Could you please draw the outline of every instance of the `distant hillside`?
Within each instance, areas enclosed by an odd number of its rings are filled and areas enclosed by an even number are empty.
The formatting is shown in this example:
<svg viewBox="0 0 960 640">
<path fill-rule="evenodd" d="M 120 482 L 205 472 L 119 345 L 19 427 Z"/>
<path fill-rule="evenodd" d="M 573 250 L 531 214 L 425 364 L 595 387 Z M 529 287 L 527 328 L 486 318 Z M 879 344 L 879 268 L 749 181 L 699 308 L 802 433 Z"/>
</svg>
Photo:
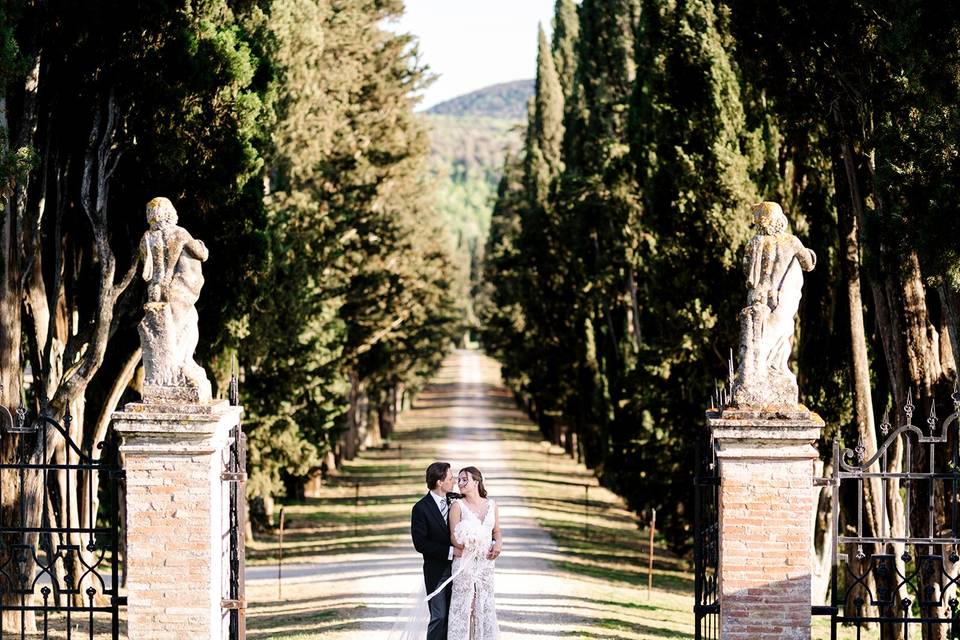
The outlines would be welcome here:
<svg viewBox="0 0 960 640">
<path fill-rule="evenodd" d="M 502 173 L 505 155 L 509 151 L 515 152 L 520 148 L 522 121 L 481 117 L 460 117 L 445 115 L 427 115 L 426 120 L 431 141 L 431 154 L 430 167 L 436 183 L 436 204 L 446 219 L 451 233 L 463 243 L 483 247 L 488 231 L 493 198 Z"/>
<path fill-rule="evenodd" d="M 528 100 L 534 94 L 534 80 L 530 79 L 497 84 L 439 103 L 426 111 L 434 115 L 486 117 L 510 120 L 522 120 L 526 117 Z"/>
<path fill-rule="evenodd" d="M 431 141 L 431 165 L 435 171 L 448 173 L 451 177 L 471 175 L 485 179 L 494 185 L 499 181 L 506 152 L 519 150 L 524 121 L 495 118 L 468 116 L 428 115 L 426 119 Z"/>
<path fill-rule="evenodd" d="M 430 166 L 435 188 L 435 201 L 437 208 L 445 218 L 452 238 L 457 243 L 461 272 L 469 274 L 469 288 L 476 286 L 479 276 L 478 270 L 489 229 L 493 202 L 502 172 L 506 153 L 519 151 L 526 122 L 527 102 L 533 92 L 533 80 L 525 80 L 494 85 L 453 99 L 437 105 L 422 114 L 429 133 L 431 144 Z M 470 303 L 464 313 L 468 326 L 477 324 Z M 465 291 L 462 296 L 469 301 L 469 293 Z"/>
</svg>

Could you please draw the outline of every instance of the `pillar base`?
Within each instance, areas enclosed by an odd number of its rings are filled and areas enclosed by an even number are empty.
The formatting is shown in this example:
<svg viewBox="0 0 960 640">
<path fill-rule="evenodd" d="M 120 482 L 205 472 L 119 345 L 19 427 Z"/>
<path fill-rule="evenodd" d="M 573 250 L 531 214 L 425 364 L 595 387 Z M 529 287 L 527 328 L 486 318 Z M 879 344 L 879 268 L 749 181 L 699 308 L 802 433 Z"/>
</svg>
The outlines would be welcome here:
<svg viewBox="0 0 960 640">
<path fill-rule="evenodd" d="M 221 604 L 228 576 L 224 566 L 228 550 L 223 533 L 228 529 L 229 499 L 221 476 L 232 427 L 238 423 L 243 409 L 221 400 L 204 403 L 132 403 L 113 415 L 114 426 L 122 438 L 121 452 L 126 472 L 128 632 L 129 640 L 156 640 L 174 638 L 205 640 L 226 638 L 228 630 Z"/>
<path fill-rule="evenodd" d="M 812 488 L 815 461 L 818 455 L 815 445 L 821 434 L 824 424 L 821 418 L 803 406 L 789 409 L 726 409 L 706 414 L 713 438 L 720 477 L 719 502 L 719 565 L 720 637 L 725 640 L 809 640 L 811 632 L 811 556 L 813 545 L 814 502 Z"/>
</svg>

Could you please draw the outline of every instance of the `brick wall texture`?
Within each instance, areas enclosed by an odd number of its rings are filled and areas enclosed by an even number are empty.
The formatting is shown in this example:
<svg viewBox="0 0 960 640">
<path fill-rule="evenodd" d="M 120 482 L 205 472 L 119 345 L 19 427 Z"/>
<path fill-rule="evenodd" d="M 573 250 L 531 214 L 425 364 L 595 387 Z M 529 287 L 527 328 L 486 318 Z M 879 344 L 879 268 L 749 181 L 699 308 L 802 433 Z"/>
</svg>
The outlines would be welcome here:
<svg viewBox="0 0 960 640">
<path fill-rule="evenodd" d="M 721 632 L 723 640 L 809 640 L 811 619 L 810 602 L 810 552 L 812 545 L 813 502 L 811 498 L 812 461 L 808 459 L 782 461 L 740 459 L 723 461 L 721 467 L 720 506 L 720 566 Z"/>
<path fill-rule="evenodd" d="M 221 570 L 218 566 L 221 555 L 220 535 L 223 524 L 211 521 L 211 514 L 221 514 L 220 456 L 205 455 L 128 454 L 126 460 L 128 534 L 128 624 L 130 640 L 189 639 L 209 639 L 219 635 Z"/>
</svg>

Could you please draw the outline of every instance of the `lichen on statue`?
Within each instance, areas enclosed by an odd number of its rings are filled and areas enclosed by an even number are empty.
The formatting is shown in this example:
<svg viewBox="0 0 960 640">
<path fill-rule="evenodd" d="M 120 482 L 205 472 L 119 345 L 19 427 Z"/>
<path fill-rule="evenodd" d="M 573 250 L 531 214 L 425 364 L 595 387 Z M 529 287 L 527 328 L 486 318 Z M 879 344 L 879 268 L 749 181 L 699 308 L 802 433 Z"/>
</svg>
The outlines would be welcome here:
<svg viewBox="0 0 960 640">
<path fill-rule="evenodd" d="M 802 294 L 803 271 L 811 271 L 816 265 L 816 255 L 795 236 L 787 231 L 787 219 L 778 203 L 763 202 L 753 207 L 756 235 L 749 241 L 744 258 L 744 269 L 748 285 L 747 306 L 740 313 L 741 332 L 739 354 L 739 365 L 732 395 L 733 404 L 738 407 L 797 407 L 799 400 L 796 377 L 789 367 L 794 331 L 794 321 Z"/>
<path fill-rule="evenodd" d="M 195 305 L 204 281 L 200 264 L 208 258 L 208 251 L 203 242 L 193 238 L 187 230 L 177 225 L 176 210 L 167 198 L 151 199 L 146 208 L 148 228 L 141 241 L 139 250 L 143 265 L 142 277 L 147 282 L 147 301 L 144 306 L 144 317 L 138 328 L 143 352 L 144 378 L 143 402 L 160 401 L 182 401 L 205 402 L 211 399 L 211 387 L 205 372 L 193 357 L 199 339 L 198 316 Z"/>
</svg>

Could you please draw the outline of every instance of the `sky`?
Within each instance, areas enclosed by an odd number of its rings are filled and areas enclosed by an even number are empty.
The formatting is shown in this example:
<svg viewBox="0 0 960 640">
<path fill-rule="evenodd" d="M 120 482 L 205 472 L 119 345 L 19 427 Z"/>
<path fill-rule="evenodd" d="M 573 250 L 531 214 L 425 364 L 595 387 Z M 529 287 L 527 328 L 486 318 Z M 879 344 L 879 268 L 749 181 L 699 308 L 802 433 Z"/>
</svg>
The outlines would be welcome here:
<svg viewBox="0 0 960 640">
<path fill-rule="evenodd" d="M 390 26 L 397 31 L 411 33 L 419 38 L 421 59 L 438 78 L 425 92 L 418 110 L 428 108 L 442 101 L 497 83 L 535 77 L 538 22 L 542 22 L 545 30 L 549 34 L 555 0 L 406 0 L 406 14 L 398 23 Z"/>
</svg>

